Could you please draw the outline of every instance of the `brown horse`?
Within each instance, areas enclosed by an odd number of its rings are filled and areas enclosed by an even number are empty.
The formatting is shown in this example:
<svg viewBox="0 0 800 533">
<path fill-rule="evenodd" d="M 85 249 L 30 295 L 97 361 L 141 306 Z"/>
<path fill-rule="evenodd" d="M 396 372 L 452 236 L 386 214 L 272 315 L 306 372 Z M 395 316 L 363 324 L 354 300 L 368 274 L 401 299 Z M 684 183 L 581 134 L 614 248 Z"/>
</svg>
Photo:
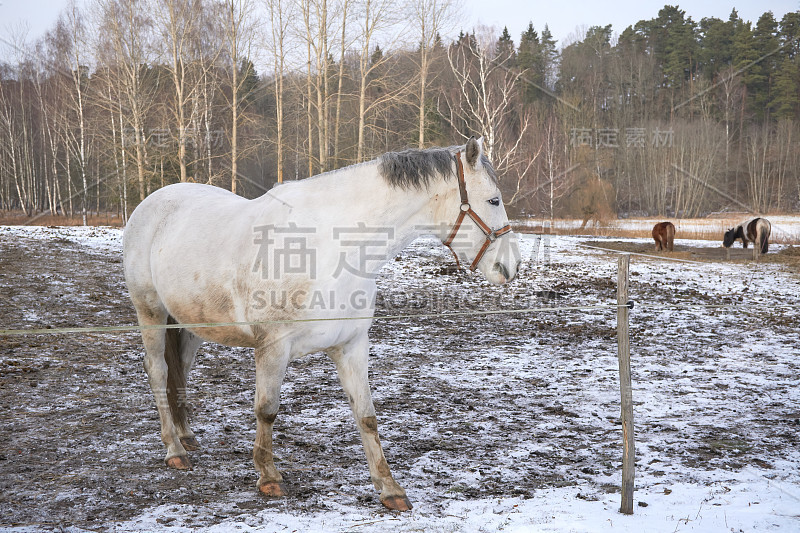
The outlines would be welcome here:
<svg viewBox="0 0 800 533">
<path fill-rule="evenodd" d="M 672 223 L 667 221 L 668 222 L 661 222 L 654 225 L 652 232 L 652 236 L 655 241 L 655 250 L 660 251 L 664 250 L 673 251 L 675 231 L 675 227 Z"/>
</svg>

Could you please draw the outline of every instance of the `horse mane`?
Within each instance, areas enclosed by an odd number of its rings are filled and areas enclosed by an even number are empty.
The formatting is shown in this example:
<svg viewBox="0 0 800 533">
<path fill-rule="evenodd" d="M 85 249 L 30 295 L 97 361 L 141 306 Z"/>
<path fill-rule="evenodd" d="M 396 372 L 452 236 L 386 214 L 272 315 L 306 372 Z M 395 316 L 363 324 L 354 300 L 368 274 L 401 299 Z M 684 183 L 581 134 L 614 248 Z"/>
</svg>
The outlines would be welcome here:
<svg viewBox="0 0 800 533">
<path fill-rule="evenodd" d="M 378 167 L 380 175 L 392 186 L 402 189 L 418 189 L 427 188 L 433 179 L 449 179 L 455 175 L 454 156 L 458 151 L 463 151 L 464 146 L 454 146 L 445 148 L 417 149 L 409 149 L 397 152 L 387 152 L 378 159 Z M 481 162 L 492 179 L 497 183 L 497 176 L 489 160 L 485 155 L 481 155 Z"/>
</svg>

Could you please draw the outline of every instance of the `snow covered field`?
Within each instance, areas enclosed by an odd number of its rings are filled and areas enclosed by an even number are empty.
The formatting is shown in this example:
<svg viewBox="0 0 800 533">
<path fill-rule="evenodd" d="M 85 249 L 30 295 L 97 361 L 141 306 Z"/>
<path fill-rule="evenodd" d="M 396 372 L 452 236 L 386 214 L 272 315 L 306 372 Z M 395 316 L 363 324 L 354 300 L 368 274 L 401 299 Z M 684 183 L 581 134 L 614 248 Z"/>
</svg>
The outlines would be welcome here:
<svg viewBox="0 0 800 533">
<path fill-rule="evenodd" d="M 189 399 L 195 406 L 194 425 L 204 449 L 192 455 L 197 468 L 187 473 L 165 469 L 156 415 L 141 366 L 141 343 L 137 333 L 0 337 L 0 530 L 230 531 L 371 532 L 396 531 L 467 532 L 492 531 L 800 531 L 800 402 L 798 346 L 800 286 L 796 262 L 778 260 L 784 247 L 777 245 L 763 261 L 683 263 L 633 256 L 630 293 L 637 304 L 630 318 L 637 462 L 634 516 L 619 514 L 621 445 L 614 310 L 542 312 L 494 317 L 446 317 L 376 321 L 372 329 L 371 376 L 381 435 L 394 476 L 406 489 L 415 509 L 402 515 L 383 510 L 371 485 L 354 423 L 329 361 L 322 354 L 306 357 L 289 368 L 276 427 L 276 463 L 288 482 L 291 496 L 277 502 L 258 497 L 250 454 L 254 435 L 252 355 L 245 349 L 203 346 L 190 381 Z M 449 253 L 432 240 L 418 240 L 381 273 L 378 315 L 497 309 L 584 306 L 615 303 L 616 255 L 581 246 L 623 245 L 650 251 L 647 240 L 524 236 L 521 248 L 527 260 L 518 280 L 506 287 L 489 286 L 480 276 L 443 274 Z M 121 273 L 121 230 L 101 228 L 0 228 L 0 329 L 134 324 Z M 681 241 L 682 246 L 700 250 L 719 246 L 712 241 Z"/>
</svg>

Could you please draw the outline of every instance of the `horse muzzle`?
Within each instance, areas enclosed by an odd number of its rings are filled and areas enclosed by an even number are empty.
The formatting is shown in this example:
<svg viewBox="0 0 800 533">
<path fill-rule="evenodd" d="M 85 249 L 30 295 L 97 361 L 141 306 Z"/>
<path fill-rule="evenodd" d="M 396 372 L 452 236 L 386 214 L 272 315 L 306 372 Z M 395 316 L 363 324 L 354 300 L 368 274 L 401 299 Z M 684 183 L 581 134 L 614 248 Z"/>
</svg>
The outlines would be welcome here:
<svg viewBox="0 0 800 533">
<path fill-rule="evenodd" d="M 492 270 L 493 272 L 499 274 L 498 284 L 505 284 L 510 282 L 515 279 L 519 271 L 521 265 L 521 261 L 517 261 L 516 264 L 510 267 L 499 261 L 493 264 Z"/>
</svg>

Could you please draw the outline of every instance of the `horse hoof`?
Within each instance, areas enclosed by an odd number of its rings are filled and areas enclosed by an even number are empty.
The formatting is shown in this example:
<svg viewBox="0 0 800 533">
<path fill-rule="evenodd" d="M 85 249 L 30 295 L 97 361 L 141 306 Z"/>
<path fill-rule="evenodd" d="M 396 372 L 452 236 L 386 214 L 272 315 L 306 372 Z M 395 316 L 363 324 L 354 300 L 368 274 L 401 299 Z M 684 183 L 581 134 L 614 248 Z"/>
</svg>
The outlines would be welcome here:
<svg viewBox="0 0 800 533">
<path fill-rule="evenodd" d="M 264 495 L 268 497 L 274 498 L 283 497 L 287 495 L 287 491 L 286 487 L 284 483 L 269 482 L 259 486 L 259 491 Z"/>
<path fill-rule="evenodd" d="M 186 451 L 195 451 L 200 449 L 200 444 L 194 436 L 189 436 L 191 437 L 186 437 L 180 438 L 180 441 Z"/>
<path fill-rule="evenodd" d="M 383 499 L 381 499 L 381 503 L 387 508 L 391 510 L 402 511 L 408 511 L 412 509 L 412 505 L 406 496 L 390 496 Z"/>
<path fill-rule="evenodd" d="M 176 456 L 166 460 L 167 466 L 178 470 L 192 470 L 192 465 L 188 457 L 189 456 Z"/>
</svg>

